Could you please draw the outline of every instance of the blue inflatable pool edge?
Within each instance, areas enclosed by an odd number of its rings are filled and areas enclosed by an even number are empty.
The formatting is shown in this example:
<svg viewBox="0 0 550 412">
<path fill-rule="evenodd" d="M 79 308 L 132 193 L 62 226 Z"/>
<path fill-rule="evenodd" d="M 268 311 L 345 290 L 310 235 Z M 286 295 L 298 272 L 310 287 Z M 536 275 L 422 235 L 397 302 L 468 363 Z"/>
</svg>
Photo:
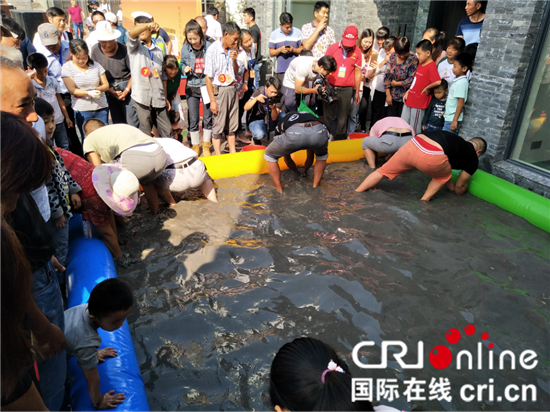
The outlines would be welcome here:
<svg viewBox="0 0 550 412">
<path fill-rule="evenodd" d="M 103 242 L 96 238 L 86 238 L 84 234 L 81 215 L 75 215 L 70 224 L 70 243 L 67 263 L 67 276 L 68 308 L 87 303 L 91 291 L 96 284 L 106 279 L 117 277 L 115 266 L 110 252 Z M 146 411 L 150 410 L 140 370 L 127 321 L 125 321 L 123 326 L 114 332 L 108 332 L 98 329 L 102 342 L 101 348 L 110 347 L 118 351 L 117 357 L 108 359 L 103 363 L 98 365 L 102 394 L 114 389 L 116 393 L 124 393 L 126 397 L 125 401 L 113 410 L 124 411 Z M 76 411 L 96 411 L 90 398 L 86 380 L 81 369 L 77 366 L 77 361 L 74 356 L 69 362 L 69 368 L 71 387 L 71 410 Z"/>
</svg>

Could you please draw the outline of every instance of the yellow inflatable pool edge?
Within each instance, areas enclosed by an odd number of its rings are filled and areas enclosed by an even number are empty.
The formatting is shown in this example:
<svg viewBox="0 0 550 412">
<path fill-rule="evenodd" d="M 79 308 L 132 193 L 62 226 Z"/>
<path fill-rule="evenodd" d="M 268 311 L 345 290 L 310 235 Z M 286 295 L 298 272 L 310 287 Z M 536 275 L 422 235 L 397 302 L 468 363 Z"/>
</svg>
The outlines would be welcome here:
<svg viewBox="0 0 550 412">
<path fill-rule="evenodd" d="M 217 156 L 203 157 L 199 158 L 205 163 L 209 174 L 212 179 L 219 179 L 249 174 L 264 174 L 268 172 L 266 160 L 263 158 L 265 150 L 257 150 Z M 355 139 L 351 140 L 335 141 L 329 143 L 328 149 L 329 155 L 327 163 L 356 161 L 364 157 L 362 146 L 362 139 Z M 303 166 L 306 159 L 306 151 L 302 150 L 291 155 L 297 166 Z M 281 170 L 286 170 L 287 166 L 281 157 L 279 164 Z"/>
</svg>

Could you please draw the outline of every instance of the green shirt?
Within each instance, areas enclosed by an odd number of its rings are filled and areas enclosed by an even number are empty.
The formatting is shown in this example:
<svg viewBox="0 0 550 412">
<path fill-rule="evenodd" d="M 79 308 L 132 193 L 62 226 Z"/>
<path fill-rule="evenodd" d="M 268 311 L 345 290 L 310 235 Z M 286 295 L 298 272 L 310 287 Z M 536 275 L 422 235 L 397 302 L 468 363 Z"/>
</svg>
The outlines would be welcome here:
<svg viewBox="0 0 550 412">
<path fill-rule="evenodd" d="M 458 104 L 458 99 L 463 98 L 466 104 L 468 94 L 468 90 L 469 82 L 466 76 L 461 77 L 456 79 L 451 85 L 446 103 L 445 109 L 445 113 L 444 118 L 446 122 L 452 122 L 454 118 Z M 462 121 L 463 118 L 464 108 L 463 108 L 459 116 L 458 121 Z"/>
<path fill-rule="evenodd" d="M 153 143 L 158 144 L 154 138 L 148 136 L 135 127 L 124 124 L 115 124 L 102 127 L 92 132 L 84 139 L 83 146 L 84 153 L 96 152 L 104 163 L 110 163 L 124 151 L 132 147 L 139 145 Z"/>
<path fill-rule="evenodd" d="M 173 79 L 167 81 L 167 92 L 168 98 L 169 98 L 177 92 L 179 88 L 181 80 L 182 71 L 181 66 L 178 68 L 178 72 L 176 75 Z"/>
</svg>

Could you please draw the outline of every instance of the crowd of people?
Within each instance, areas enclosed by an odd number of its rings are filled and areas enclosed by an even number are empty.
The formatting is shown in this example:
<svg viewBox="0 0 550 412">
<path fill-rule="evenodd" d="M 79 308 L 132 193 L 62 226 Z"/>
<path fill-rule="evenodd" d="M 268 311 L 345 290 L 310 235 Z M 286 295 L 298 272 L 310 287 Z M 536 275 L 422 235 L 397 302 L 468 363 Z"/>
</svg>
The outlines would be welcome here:
<svg viewBox="0 0 550 412">
<path fill-rule="evenodd" d="M 128 265 L 127 255 L 121 249 L 116 226 L 139 205 L 142 190 L 151 214 L 159 213 L 159 198 L 170 207 L 188 189 L 200 189 L 207 199 L 217 203 L 217 194 L 201 157 L 222 154 L 225 139 L 229 153 L 236 153 L 238 140 L 258 146 L 267 142 L 264 156 L 276 190 L 282 192 L 280 158 L 298 175 L 305 175 L 314 164 L 313 187 L 320 186 L 329 153 L 329 140 L 346 140 L 354 131 L 364 132 L 363 148 L 370 173 L 356 191 L 364 191 L 416 167 L 432 179 L 421 200 L 429 200 L 443 187 L 462 195 L 488 145 L 481 137 L 465 141 L 459 134 L 484 13 L 484 2 L 467 0 L 468 18 L 459 25 L 457 36 L 445 44 L 445 33 L 429 27 L 414 48 L 408 38 L 392 35 L 387 27 L 359 30 L 354 25 L 346 28 L 340 40 L 328 25 L 330 6 L 321 0 L 314 5 L 314 21 L 294 29 L 292 14 L 281 13 L 280 27 L 269 36 L 269 55 L 276 58 L 275 75 L 262 79 L 261 33 L 252 8 L 243 10 L 247 30 L 230 21 L 221 26 L 216 7 L 186 23 L 180 59 L 173 55 L 171 39 L 148 12 L 133 12 L 134 27 L 126 31 L 122 26 L 122 9 L 114 14 L 106 0 L 88 2 L 88 18 L 74 0 L 67 12 L 53 6 L 45 12 L 49 22 L 40 25 L 31 43 L 23 29 L 10 18 L 1 22 L 0 72 L 1 78 L 2 332 L 2 409 L 59 410 L 64 399 L 68 354 L 77 358 L 86 378 L 93 404 L 100 409 L 111 408 L 124 401 L 124 394 L 101 392 L 97 364 L 117 355 L 115 348 L 99 349 L 98 327 L 111 332 L 120 327 L 132 309 L 133 295 L 126 282 L 113 279 L 96 285 L 87 304 L 64 311 L 65 268 L 69 241 L 68 222 L 76 211 L 93 226 L 119 265 Z M 369 402 L 351 403 L 351 374 L 334 350 L 316 339 L 304 338 L 285 345 L 274 359 L 270 379 L 270 394 L 275 410 L 373 410 Z M 308 151 L 302 172 L 290 155 L 299 150 Z M 186 112 L 179 93 L 182 76 L 186 76 Z M 387 155 L 385 163 L 376 170 L 377 154 Z M 462 170 L 455 184 L 451 178 L 451 169 Z M 187 117 L 189 141 L 181 138 Z M 73 34 L 66 32 L 67 23 L 73 25 Z M 309 367 L 296 368 L 301 361 Z"/>
</svg>

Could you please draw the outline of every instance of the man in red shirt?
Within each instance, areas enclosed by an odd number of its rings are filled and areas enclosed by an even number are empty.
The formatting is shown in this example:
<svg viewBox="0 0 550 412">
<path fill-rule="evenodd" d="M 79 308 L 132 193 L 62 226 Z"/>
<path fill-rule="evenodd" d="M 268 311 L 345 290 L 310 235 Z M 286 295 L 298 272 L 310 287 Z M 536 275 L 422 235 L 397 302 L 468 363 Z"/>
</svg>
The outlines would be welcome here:
<svg viewBox="0 0 550 412">
<path fill-rule="evenodd" d="M 337 89 L 337 96 L 336 101 L 330 104 L 323 100 L 324 123 L 329 131 L 334 118 L 337 117 L 338 123 L 336 132 L 334 136 L 334 140 L 343 140 L 347 139 L 347 121 L 353 98 L 358 105 L 360 100 L 360 95 L 362 55 L 356 44 L 358 37 L 358 29 L 354 26 L 348 26 L 345 31 L 340 42 L 329 46 L 325 55 L 332 56 L 336 61 L 338 69 L 328 77 L 329 83 Z"/>
<path fill-rule="evenodd" d="M 71 0 L 71 6 L 68 10 L 69 16 L 69 20 L 68 24 L 70 28 L 71 22 L 72 21 L 74 32 L 75 38 L 80 39 L 84 39 L 83 22 L 86 18 L 81 8 L 77 5 L 76 0 Z"/>
</svg>

